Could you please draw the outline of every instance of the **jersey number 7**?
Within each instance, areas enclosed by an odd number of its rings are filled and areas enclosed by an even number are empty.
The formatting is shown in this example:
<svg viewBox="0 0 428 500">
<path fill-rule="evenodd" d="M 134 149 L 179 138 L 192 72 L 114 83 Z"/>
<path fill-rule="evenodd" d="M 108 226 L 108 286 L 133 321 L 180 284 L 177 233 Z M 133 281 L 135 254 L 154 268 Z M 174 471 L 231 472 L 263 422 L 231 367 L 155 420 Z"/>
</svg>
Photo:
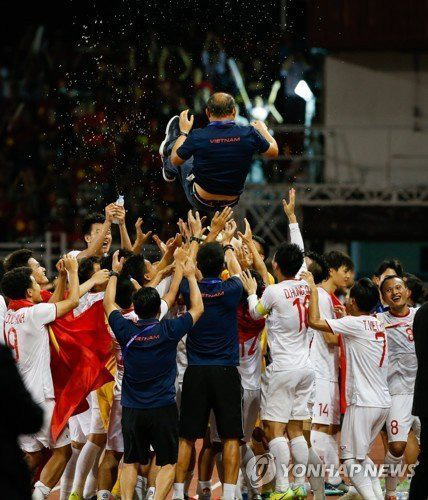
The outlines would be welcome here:
<svg viewBox="0 0 428 500">
<path fill-rule="evenodd" d="M 379 367 L 382 367 L 384 361 L 386 350 L 386 342 L 385 333 L 383 332 L 376 332 L 375 336 L 376 340 L 380 338 L 381 338 L 383 339 L 383 343 L 381 359 L 380 360 Z"/>
</svg>

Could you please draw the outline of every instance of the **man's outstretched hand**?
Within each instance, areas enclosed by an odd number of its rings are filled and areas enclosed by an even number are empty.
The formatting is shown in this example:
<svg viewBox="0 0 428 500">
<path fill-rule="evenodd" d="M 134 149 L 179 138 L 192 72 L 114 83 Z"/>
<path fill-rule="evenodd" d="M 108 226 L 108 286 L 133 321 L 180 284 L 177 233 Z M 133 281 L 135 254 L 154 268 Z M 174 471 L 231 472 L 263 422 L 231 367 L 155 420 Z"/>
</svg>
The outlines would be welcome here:
<svg viewBox="0 0 428 500">
<path fill-rule="evenodd" d="M 179 125 L 180 131 L 185 133 L 189 133 L 193 126 L 194 120 L 194 116 L 190 114 L 190 120 L 189 117 L 189 109 L 188 109 L 181 112 L 179 118 Z"/>
</svg>

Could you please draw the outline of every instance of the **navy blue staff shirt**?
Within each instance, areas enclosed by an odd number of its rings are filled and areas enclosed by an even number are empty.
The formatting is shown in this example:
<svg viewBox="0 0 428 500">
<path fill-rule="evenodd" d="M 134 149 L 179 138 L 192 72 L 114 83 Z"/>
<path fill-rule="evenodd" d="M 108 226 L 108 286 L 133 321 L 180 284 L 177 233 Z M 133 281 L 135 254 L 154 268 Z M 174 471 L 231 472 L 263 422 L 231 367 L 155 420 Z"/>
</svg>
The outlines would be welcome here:
<svg viewBox="0 0 428 500">
<path fill-rule="evenodd" d="M 208 192 L 213 194 L 232 195 L 240 195 L 243 191 L 246 178 L 249 172 L 254 154 L 266 152 L 270 146 L 269 142 L 252 126 L 236 125 L 234 121 L 219 121 L 210 123 L 207 127 L 191 131 L 185 142 L 177 151 L 177 155 L 184 160 L 189 160 L 193 155 L 193 173 L 195 177 L 195 182 Z"/>
<path fill-rule="evenodd" d="M 188 365 L 210 365 L 233 366 L 239 365 L 239 349 L 238 334 L 237 311 L 243 291 L 242 281 L 236 276 L 224 281 L 218 278 L 208 278 L 201 280 L 198 284 L 202 295 L 204 306 L 204 313 L 188 334 L 186 344 Z M 187 279 L 183 279 L 179 287 L 188 308 L 190 303 L 189 285 Z"/>
<path fill-rule="evenodd" d="M 176 357 L 177 345 L 181 339 L 191 328 L 194 320 L 189 312 L 176 319 L 159 321 L 156 319 L 140 320 L 136 323 L 129 319 L 125 319 L 119 311 L 115 310 L 109 316 L 109 324 L 122 349 L 124 369 L 121 400 L 122 406 L 130 408 L 154 408 L 170 405 L 175 402 Z M 138 335 L 132 343 L 126 348 L 127 344 L 136 335 Z"/>
</svg>

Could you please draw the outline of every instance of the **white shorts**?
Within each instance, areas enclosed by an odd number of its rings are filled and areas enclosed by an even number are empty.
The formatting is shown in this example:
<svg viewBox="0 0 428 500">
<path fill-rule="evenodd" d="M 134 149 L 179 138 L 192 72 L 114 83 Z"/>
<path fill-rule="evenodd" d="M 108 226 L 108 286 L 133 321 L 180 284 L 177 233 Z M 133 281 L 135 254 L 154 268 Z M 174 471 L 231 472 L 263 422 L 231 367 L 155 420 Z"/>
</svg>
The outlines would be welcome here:
<svg viewBox="0 0 428 500">
<path fill-rule="evenodd" d="M 283 423 L 288 423 L 289 420 L 306 420 L 311 417 L 308 406 L 313 388 L 314 378 L 314 370 L 307 367 L 295 370 L 285 371 L 273 371 L 270 364 L 262 375 L 261 402 L 261 413 L 260 418 L 264 420 Z"/>
<path fill-rule="evenodd" d="M 91 418 L 90 429 L 90 434 L 105 434 L 106 432 L 101 416 L 100 411 L 97 393 L 96 391 L 92 391 L 88 399 L 88 401 L 90 397 Z"/>
<path fill-rule="evenodd" d="M 386 421 L 389 412 L 389 408 L 364 407 L 354 405 L 350 405 L 346 409 L 341 431 L 340 452 L 340 458 L 344 460 L 353 458 L 359 460 L 364 460 L 370 451 L 375 440 Z"/>
<path fill-rule="evenodd" d="M 30 453 L 39 451 L 45 448 L 54 449 L 63 447 L 71 443 L 68 427 L 65 427 L 55 443 L 53 443 L 51 433 L 51 422 L 56 400 L 52 399 L 48 399 L 38 405 L 42 408 L 44 413 L 43 418 L 43 425 L 41 430 L 34 434 L 30 435 L 23 435 L 19 437 L 20 446 L 24 451 Z"/>
<path fill-rule="evenodd" d="M 328 425 L 340 425 L 340 407 L 339 386 L 338 382 L 333 382 L 323 379 L 315 379 L 315 393 L 312 417 L 312 423 Z"/>
<path fill-rule="evenodd" d="M 388 442 L 407 442 L 409 432 L 413 425 L 415 418 L 411 413 L 413 402 L 413 394 L 405 394 L 401 395 L 391 395 L 391 406 L 387 418 L 386 426 L 388 438 Z"/>
<path fill-rule="evenodd" d="M 106 450 L 111 450 L 124 453 L 124 444 L 123 440 L 121 420 L 122 416 L 122 407 L 119 399 L 114 399 L 112 405 L 110 412 L 109 419 L 109 426 L 107 434 L 107 439 Z"/>
<path fill-rule="evenodd" d="M 90 408 L 83 413 L 70 417 L 69 421 L 70 437 L 73 442 L 81 443 L 85 443 L 90 432 L 91 426 L 91 410 Z"/>
</svg>

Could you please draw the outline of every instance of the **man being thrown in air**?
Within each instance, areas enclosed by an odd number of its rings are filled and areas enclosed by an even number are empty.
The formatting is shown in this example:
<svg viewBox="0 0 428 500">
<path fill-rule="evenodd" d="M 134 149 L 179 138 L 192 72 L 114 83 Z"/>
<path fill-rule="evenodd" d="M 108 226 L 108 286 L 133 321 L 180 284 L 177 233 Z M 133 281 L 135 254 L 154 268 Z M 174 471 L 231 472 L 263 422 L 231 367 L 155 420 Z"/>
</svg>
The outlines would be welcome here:
<svg viewBox="0 0 428 500">
<path fill-rule="evenodd" d="M 168 182 L 172 182 L 179 177 L 187 198 L 191 205 L 198 210 L 210 213 L 228 206 L 233 206 L 237 204 L 244 188 L 245 181 L 255 154 L 261 154 L 266 157 L 275 157 L 279 154 L 276 141 L 269 133 L 265 123 L 256 120 L 249 127 L 235 124 L 236 110 L 235 101 L 231 95 L 224 93 L 214 93 L 207 102 L 206 113 L 210 123 L 206 127 L 191 131 L 194 119 L 192 114 L 189 119 L 188 110 L 183 111 L 179 116 L 173 116 L 166 127 L 166 136 L 160 147 L 163 164 L 163 177 Z"/>
</svg>

